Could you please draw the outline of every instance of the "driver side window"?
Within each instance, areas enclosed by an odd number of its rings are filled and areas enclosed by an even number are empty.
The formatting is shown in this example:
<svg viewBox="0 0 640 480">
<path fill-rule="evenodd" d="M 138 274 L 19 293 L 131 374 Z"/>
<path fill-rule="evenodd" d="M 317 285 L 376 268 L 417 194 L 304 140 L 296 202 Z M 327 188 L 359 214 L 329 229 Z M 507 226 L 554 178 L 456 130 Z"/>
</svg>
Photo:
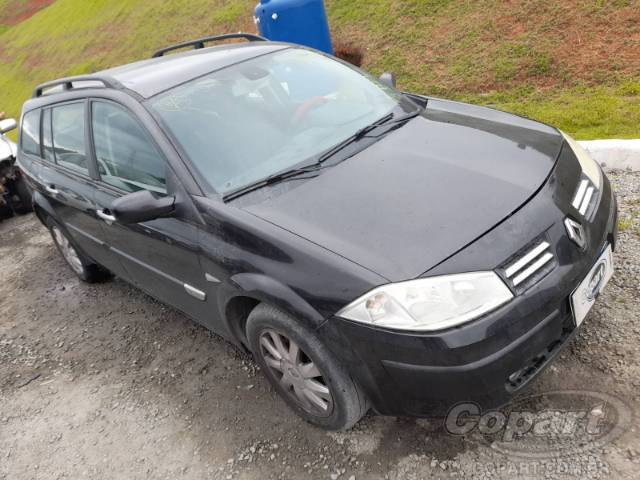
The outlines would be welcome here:
<svg viewBox="0 0 640 480">
<path fill-rule="evenodd" d="M 136 119 L 125 109 L 112 103 L 102 102 L 92 102 L 92 126 L 98 171 L 102 181 L 129 193 L 141 190 L 147 190 L 162 194 L 166 194 L 166 163 L 152 142 L 149 136 Z"/>
</svg>

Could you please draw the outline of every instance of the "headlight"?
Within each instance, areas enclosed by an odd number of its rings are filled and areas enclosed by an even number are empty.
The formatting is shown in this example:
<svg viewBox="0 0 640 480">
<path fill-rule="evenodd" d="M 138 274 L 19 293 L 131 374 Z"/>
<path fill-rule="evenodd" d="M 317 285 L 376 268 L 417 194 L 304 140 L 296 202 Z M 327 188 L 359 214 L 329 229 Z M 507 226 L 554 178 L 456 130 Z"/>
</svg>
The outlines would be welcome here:
<svg viewBox="0 0 640 480">
<path fill-rule="evenodd" d="M 433 331 L 462 324 L 493 310 L 513 298 L 512 293 L 498 276 L 493 272 L 473 272 L 420 279 L 390 284 L 379 287 L 364 295 L 341 310 L 337 315 L 341 317 L 359 322 L 395 329 L 405 330 Z"/>
<path fill-rule="evenodd" d="M 602 179 L 602 172 L 597 162 L 593 160 L 587 151 L 582 147 L 572 138 L 564 132 L 560 132 L 571 148 L 576 156 L 581 166 L 583 173 L 591 182 L 596 189 L 599 191 Z"/>
</svg>

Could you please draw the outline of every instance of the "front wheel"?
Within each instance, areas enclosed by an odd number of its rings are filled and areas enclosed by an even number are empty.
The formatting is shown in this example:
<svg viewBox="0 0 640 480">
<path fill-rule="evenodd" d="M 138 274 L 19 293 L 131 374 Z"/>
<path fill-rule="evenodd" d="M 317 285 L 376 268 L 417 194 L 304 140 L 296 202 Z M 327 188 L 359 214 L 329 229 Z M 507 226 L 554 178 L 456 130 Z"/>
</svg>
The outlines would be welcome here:
<svg viewBox="0 0 640 480">
<path fill-rule="evenodd" d="M 281 311 L 266 304 L 260 304 L 249 315 L 246 329 L 250 347 L 259 365 L 275 389 L 291 408 L 306 421 L 328 430 L 342 430 L 350 428 L 365 414 L 369 407 L 367 399 L 361 389 L 344 368 L 324 345 L 315 332 Z"/>
</svg>

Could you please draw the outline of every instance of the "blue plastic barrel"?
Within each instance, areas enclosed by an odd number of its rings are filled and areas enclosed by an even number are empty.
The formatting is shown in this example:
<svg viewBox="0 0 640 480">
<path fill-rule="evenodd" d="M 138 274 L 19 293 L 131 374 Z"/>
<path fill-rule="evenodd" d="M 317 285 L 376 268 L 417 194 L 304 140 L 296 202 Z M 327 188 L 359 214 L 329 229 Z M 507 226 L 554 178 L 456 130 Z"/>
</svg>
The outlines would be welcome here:
<svg viewBox="0 0 640 480">
<path fill-rule="evenodd" d="M 333 55 L 333 51 L 328 22 L 323 0 L 261 0 L 255 10 L 255 19 L 261 35 L 270 40 L 294 43 L 315 48 Z"/>
</svg>

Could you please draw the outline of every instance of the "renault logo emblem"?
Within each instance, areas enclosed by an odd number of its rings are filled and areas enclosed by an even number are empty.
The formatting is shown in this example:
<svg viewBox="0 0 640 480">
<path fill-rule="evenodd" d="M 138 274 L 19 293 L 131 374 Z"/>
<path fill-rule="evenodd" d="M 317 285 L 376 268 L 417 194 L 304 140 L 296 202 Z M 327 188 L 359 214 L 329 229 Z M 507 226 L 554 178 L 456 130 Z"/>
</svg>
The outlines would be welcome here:
<svg viewBox="0 0 640 480">
<path fill-rule="evenodd" d="M 565 218 L 564 223 L 569 239 L 573 241 L 579 248 L 584 249 L 586 246 L 586 239 L 584 230 L 581 224 L 577 222 L 570 218 Z"/>
</svg>

